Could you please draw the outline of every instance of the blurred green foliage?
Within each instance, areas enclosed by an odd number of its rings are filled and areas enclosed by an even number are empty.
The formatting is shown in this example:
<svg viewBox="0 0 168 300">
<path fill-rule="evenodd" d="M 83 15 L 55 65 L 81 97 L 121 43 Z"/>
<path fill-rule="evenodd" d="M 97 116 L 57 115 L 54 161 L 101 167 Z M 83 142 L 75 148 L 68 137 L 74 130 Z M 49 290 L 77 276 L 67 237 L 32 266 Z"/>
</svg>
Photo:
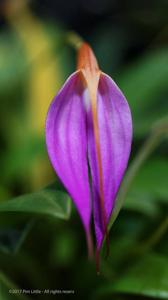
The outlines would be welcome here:
<svg viewBox="0 0 168 300">
<path fill-rule="evenodd" d="M 125 13 L 124 20 L 131 20 L 132 28 L 119 19 L 118 25 L 113 26 L 113 20 L 100 21 L 88 34 L 87 39 L 93 47 L 98 58 L 102 70 L 112 76 L 125 94 L 131 107 L 134 125 L 134 140 L 128 175 L 123 182 L 119 196 L 124 203 L 123 209 L 110 230 L 111 252 L 106 260 L 102 252 L 101 274 L 97 277 L 94 263 L 87 260 L 85 240 L 82 226 L 74 207 L 70 208 L 70 199 L 52 171 L 46 152 L 44 136 L 44 117 L 51 99 L 69 74 L 75 70 L 74 53 L 66 41 L 67 29 L 57 24 L 35 17 L 27 6 L 17 14 L 9 12 L 4 15 L 6 26 L 0 29 L 0 97 L 1 101 L 0 120 L 0 136 L 1 140 L 0 157 L 1 172 L 0 193 L 0 299 L 41 299 L 42 295 L 9 294 L 9 289 L 65 289 L 74 290 L 76 299 L 112 299 L 116 300 L 137 299 L 168 299 L 168 216 L 168 145 L 167 141 L 168 131 L 168 48 L 166 36 L 164 1 L 160 1 L 159 12 L 156 4 L 152 9 L 153 17 L 158 14 L 158 18 L 149 20 L 149 25 L 145 16 L 145 8 L 140 12 L 135 10 L 132 1 L 128 1 L 131 14 Z M 164 121 L 164 134 L 156 142 L 148 155 L 138 163 L 140 153 L 144 152 L 151 134 L 158 135 L 157 126 Z M 49 295 L 43 295 L 43 299 L 48 299 Z M 134 174 L 134 166 L 138 166 Z"/>
</svg>

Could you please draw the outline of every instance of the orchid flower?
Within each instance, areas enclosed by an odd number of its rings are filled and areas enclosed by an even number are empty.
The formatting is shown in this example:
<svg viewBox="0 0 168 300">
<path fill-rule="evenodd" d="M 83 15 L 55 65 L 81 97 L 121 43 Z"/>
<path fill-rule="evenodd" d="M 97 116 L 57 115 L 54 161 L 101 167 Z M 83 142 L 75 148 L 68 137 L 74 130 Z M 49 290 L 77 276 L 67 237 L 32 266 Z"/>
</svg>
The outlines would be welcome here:
<svg viewBox="0 0 168 300">
<path fill-rule="evenodd" d="M 132 121 L 129 106 L 122 92 L 111 78 L 100 70 L 96 59 L 90 46 L 86 43 L 82 43 L 78 51 L 78 56 L 77 71 L 70 76 L 52 102 L 49 109 L 46 122 L 46 143 L 49 156 L 52 166 L 67 190 L 73 201 L 77 209 L 83 224 L 85 230 L 89 253 L 91 254 L 92 250 L 92 243 L 90 231 L 91 223 L 91 216 L 93 213 L 96 241 L 96 254 L 98 258 L 104 238 L 108 238 L 108 224 L 112 213 L 116 203 L 116 198 L 124 173 L 126 169 L 131 149 L 132 135 Z"/>
</svg>

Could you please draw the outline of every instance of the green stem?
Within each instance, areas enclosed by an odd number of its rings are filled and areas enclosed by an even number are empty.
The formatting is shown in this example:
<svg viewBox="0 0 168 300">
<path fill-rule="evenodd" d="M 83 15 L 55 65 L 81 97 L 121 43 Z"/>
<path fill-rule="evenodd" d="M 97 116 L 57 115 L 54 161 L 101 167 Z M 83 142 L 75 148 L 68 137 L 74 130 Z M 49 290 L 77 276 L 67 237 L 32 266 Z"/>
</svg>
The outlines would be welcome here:
<svg viewBox="0 0 168 300">
<path fill-rule="evenodd" d="M 130 256 L 133 257 L 133 256 L 138 257 L 143 255 L 148 251 L 156 246 L 158 242 L 159 242 L 166 232 L 168 228 L 168 217 L 166 217 L 161 223 L 157 229 L 153 232 L 151 236 L 146 239 L 146 240 L 141 242 L 141 244 L 137 245 L 138 246 L 130 250 L 129 254 L 128 252 L 127 261 L 128 261 Z"/>
<path fill-rule="evenodd" d="M 124 202 L 126 196 L 130 188 L 134 178 L 142 165 L 144 162 L 154 150 L 162 140 L 163 136 L 168 133 L 168 124 L 167 120 L 164 120 L 160 122 L 155 126 L 154 126 L 150 136 L 146 141 L 133 161 L 124 179 L 122 184 L 116 201 L 116 205 L 113 212 L 109 225 L 109 229 L 110 229 L 117 217 Z"/>
<path fill-rule="evenodd" d="M 161 223 L 157 229 L 152 233 L 152 235 L 145 240 L 140 243 L 137 244 L 130 248 L 128 252 L 127 251 L 123 259 L 118 263 L 118 267 L 117 274 L 115 274 L 113 275 L 120 276 L 120 272 L 122 271 L 124 267 L 128 265 L 128 261 L 129 261 L 129 265 L 134 264 L 136 263 L 134 262 L 140 259 L 140 258 L 153 248 L 154 248 L 164 235 L 166 232 L 168 228 L 168 217 L 166 217 Z"/>
<path fill-rule="evenodd" d="M 148 250 L 149 250 L 155 246 L 160 240 L 162 237 L 166 232 L 168 228 L 168 217 L 166 217 L 161 223 L 154 233 L 145 241 L 144 242 L 141 248 L 142 251 L 145 252 Z"/>
<path fill-rule="evenodd" d="M 84 42 L 82 38 L 77 34 L 75 32 L 71 31 L 72 32 L 68 32 L 66 38 L 66 40 L 68 43 L 69 44 L 74 48 L 76 49 L 74 50 L 78 50 L 83 42 Z"/>
</svg>

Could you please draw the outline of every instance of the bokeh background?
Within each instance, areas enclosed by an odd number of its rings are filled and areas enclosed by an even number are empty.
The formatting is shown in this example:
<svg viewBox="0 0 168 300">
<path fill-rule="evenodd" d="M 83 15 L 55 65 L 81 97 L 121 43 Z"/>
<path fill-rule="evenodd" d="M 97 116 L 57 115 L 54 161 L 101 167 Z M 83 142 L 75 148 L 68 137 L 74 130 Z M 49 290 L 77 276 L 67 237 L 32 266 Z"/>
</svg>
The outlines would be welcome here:
<svg viewBox="0 0 168 300">
<path fill-rule="evenodd" d="M 143 1 L 123 0 L 77 0 L 73 1 L 55 0 L 5 0 L 0 3 L 0 177 L 0 299 L 47 299 L 51 297 L 74 297 L 82 299 L 113 299 L 117 300 L 132 299 L 168 299 L 168 179 L 168 145 L 167 141 L 168 123 L 168 1 L 164 0 Z M 88 262 L 83 228 L 74 207 L 71 208 L 69 200 L 51 167 L 46 153 L 44 134 L 45 118 L 50 102 L 65 80 L 76 68 L 76 53 L 69 41 L 73 31 L 92 45 L 101 69 L 112 77 L 124 92 L 131 107 L 134 125 L 134 138 L 129 171 L 130 182 L 123 192 L 125 200 L 123 209 L 110 231 L 111 251 L 108 259 L 102 258 L 101 275 L 97 277 L 94 262 Z M 9 294 L 10 288 L 27 289 L 74 290 L 75 294 L 67 295 Z M 56 182 L 48 189 L 43 189 L 52 182 Z M 17 203 L 22 200 L 23 206 Z M 55 193 L 56 188 L 59 193 Z"/>
</svg>

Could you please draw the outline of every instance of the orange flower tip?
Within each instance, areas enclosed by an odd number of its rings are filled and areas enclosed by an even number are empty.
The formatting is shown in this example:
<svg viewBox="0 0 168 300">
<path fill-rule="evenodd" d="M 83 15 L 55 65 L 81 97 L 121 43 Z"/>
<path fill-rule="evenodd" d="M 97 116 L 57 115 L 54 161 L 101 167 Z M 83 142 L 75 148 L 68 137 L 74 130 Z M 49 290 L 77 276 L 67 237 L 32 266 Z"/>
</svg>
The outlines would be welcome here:
<svg viewBox="0 0 168 300">
<path fill-rule="evenodd" d="M 79 49 L 78 54 L 77 69 L 89 69 L 91 73 L 92 72 L 99 71 L 99 68 L 98 63 L 94 54 L 90 46 L 86 43 L 82 43 Z"/>
<path fill-rule="evenodd" d="M 95 56 L 90 46 L 86 43 L 82 43 L 81 46 L 78 51 L 77 68 L 77 70 L 81 70 L 83 76 L 89 88 L 90 87 L 93 91 L 93 85 L 95 89 L 97 87 L 100 75 L 100 70 Z M 92 89 L 91 87 L 92 85 Z"/>
</svg>

